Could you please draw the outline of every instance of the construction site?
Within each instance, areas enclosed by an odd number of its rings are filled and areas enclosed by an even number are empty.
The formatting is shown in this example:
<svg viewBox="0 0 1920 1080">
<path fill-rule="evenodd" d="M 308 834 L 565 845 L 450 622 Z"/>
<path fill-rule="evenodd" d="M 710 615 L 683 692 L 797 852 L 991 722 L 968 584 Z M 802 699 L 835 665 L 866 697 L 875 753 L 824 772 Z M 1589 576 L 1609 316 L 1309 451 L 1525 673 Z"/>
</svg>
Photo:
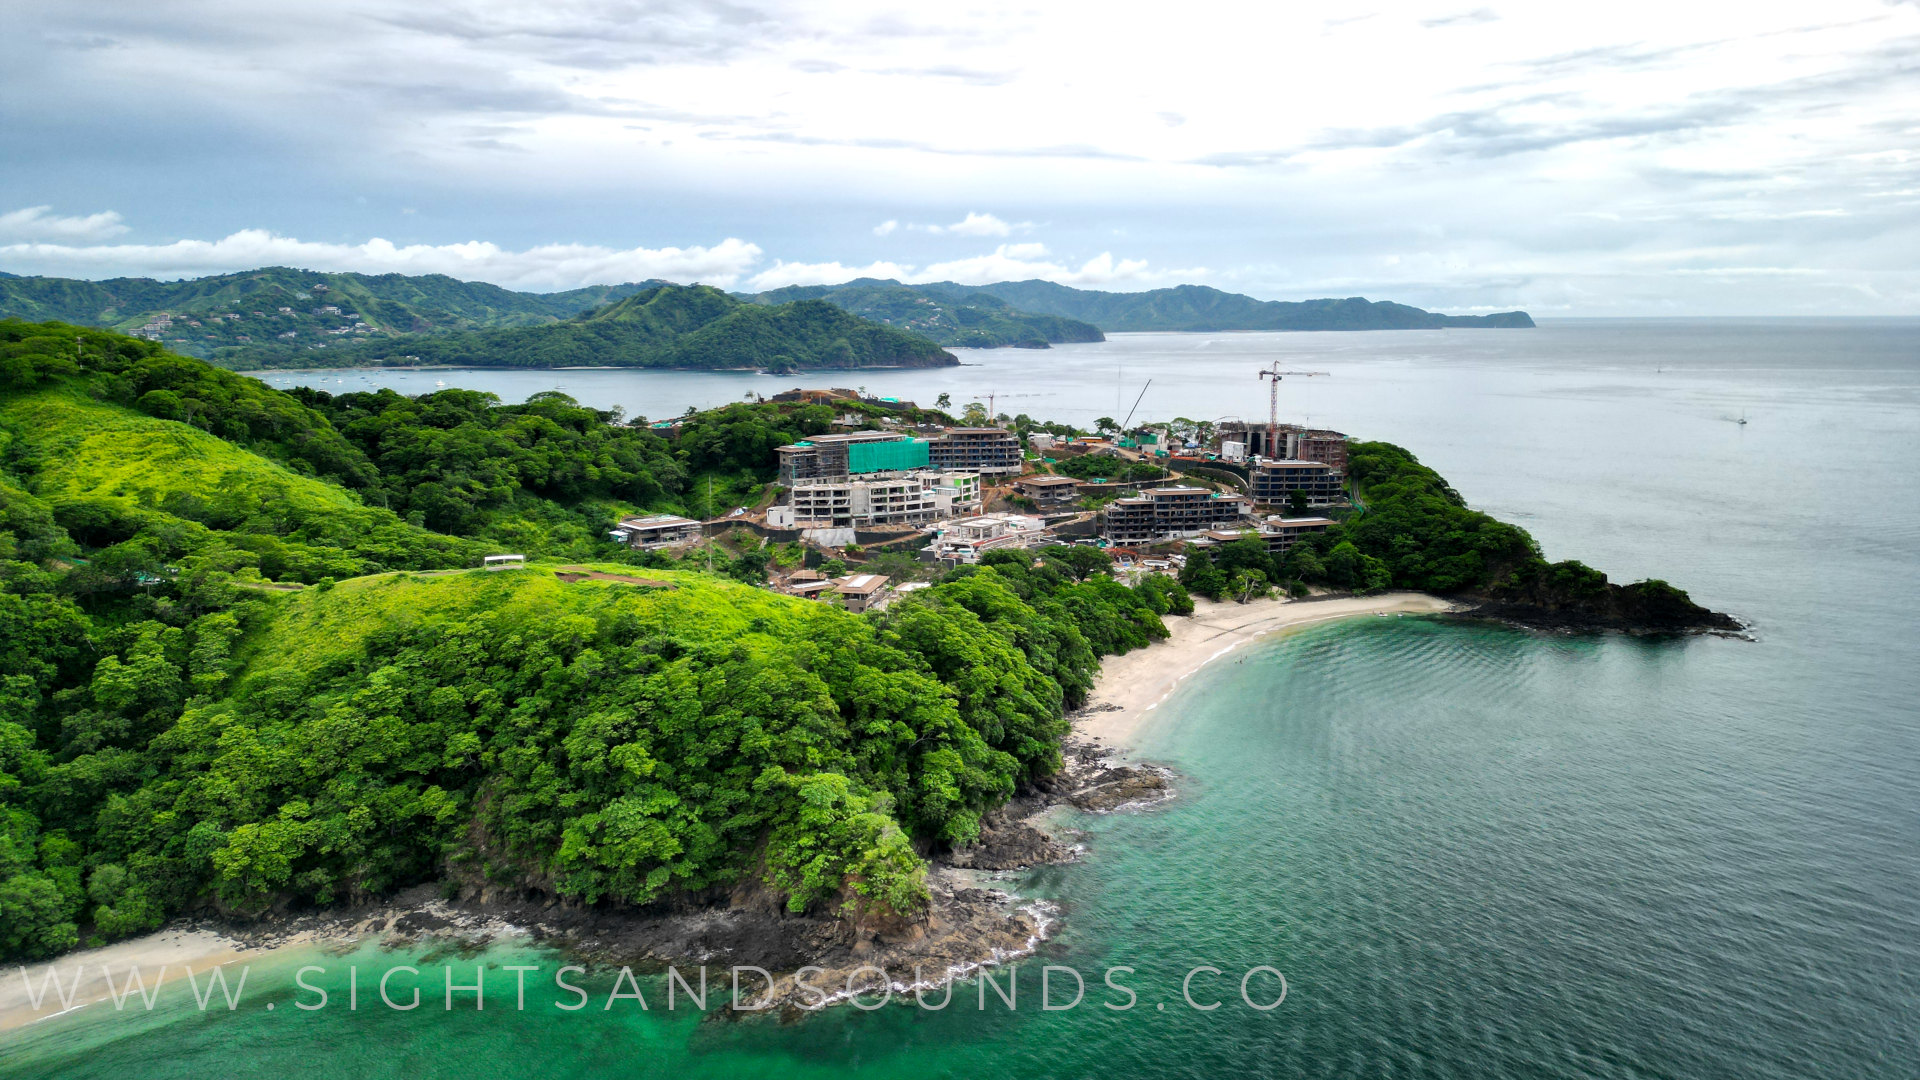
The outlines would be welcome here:
<svg viewBox="0 0 1920 1080">
<path fill-rule="evenodd" d="M 775 478 L 759 503 L 704 522 L 668 515 L 623 520 L 612 538 L 631 546 L 684 550 L 706 539 L 728 537 L 732 545 L 789 545 L 810 552 L 802 569 L 777 577 L 776 588 L 863 607 L 884 605 L 886 595 L 908 583 L 823 577 L 811 568 L 829 560 L 857 566 L 882 556 L 909 558 L 928 568 L 977 562 L 988 552 L 1064 543 L 1098 545 L 1124 563 L 1171 565 L 1188 546 L 1203 547 L 1254 536 L 1277 555 L 1302 537 L 1331 527 L 1351 505 L 1347 486 L 1348 436 L 1335 430 L 1279 421 L 1283 379 L 1325 377 L 1326 372 L 1285 370 L 1275 365 L 1256 373 L 1268 393 L 1266 423 L 1241 419 L 1132 425 L 1132 410 L 1120 424 L 1093 434 L 1053 425 L 918 426 L 890 417 L 843 416 L 834 431 L 777 447 L 769 464 Z M 844 401 L 849 392 L 796 390 L 782 396 L 805 404 Z"/>
</svg>

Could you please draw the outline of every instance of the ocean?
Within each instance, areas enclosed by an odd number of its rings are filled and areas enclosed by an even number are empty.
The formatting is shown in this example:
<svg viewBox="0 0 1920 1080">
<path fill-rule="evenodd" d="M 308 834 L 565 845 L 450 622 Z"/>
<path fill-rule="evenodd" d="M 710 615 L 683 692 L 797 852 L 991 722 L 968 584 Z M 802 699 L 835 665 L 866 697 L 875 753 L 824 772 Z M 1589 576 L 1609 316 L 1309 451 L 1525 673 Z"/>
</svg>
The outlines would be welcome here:
<svg viewBox="0 0 1920 1080">
<path fill-rule="evenodd" d="M 1330 374 L 1282 384 L 1282 417 L 1403 444 L 1449 478 L 1473 505 L 1529 528 L 1552 558 L 1578 557 L 1622 580 L 1660 576 L 1752 624 L 1754 641 L 1541 635 L 1467 620 L 1366 617 L 1279 634 L 1217 660 L 1159 707 L 1136 752 L 1177 769 L 1179 797 L 1152 810 L 1062 820 L 1085 834 L 1081 861 L 1007 877 L 1002 886 L 1058 908 L 1052 939 L 993 988 L 962 982 L 947 1007 L 840 1008 L 795 1022 L 666 1008 L 660 979 L 640 979 L 644 1013 L 604 970 L 568 977 L 589 992 L 587 1009 L 561 1011 L 554 954 L 512 944 L 474 955 L 300 952 L 264 964 L 238 1010 L 168 996 L 153 1013 L 102 1005 L 0 1037 L 0 1076 L 145 1077 L 224 1075 L 540 1077 L 927 1076 L 1887 1077 L 1920 1073 L 1920 476 L 1920 320 L 1544 320 L 1538 330 L 1133 336 L 1039 352 L 966 352 L 960 369 L 805 377 L 592 371 L 324 373 L 326 388 L 470 386 L 513 400 L 556 386 L 584 402 L 659 417 L 797 384 L 847 384 L 928 404 L 939 392 L 1042 418 L 1146 417 L 1264 418 L 1266 395 L 1254 372 L 1271 362 Z M 426 1004 L 406 1013 L 378 1006 L 364 973 L 411 962 Z M 1042 967 L 1071 968 L 1085 983 L 1075 1008 L 1041 1008 Z M 299 1011 L 291 968 L 324 965 L 329 1008 Z M 490 964 L 485 1012 L 464 991 L 443 1009 L 441 965 L 469 984 L 475 963 Z M 521 1012 L 507 965 L 535 965 Z M 343 1009 L 348 965 L 360 972 L 359 1009 Z M 1072 977 L 1052 971 L 1050 1002 L 1072 997 Z M 274 373 L 275 386 L 322 379 L 322 374 Z"/>
</svg>

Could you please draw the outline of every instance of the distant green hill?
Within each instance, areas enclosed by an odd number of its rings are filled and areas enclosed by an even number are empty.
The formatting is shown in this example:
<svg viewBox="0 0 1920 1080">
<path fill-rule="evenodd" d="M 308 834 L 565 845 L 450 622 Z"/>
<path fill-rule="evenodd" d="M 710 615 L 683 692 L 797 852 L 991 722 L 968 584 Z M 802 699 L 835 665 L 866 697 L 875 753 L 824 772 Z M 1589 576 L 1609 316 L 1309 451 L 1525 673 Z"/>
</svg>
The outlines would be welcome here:
<svg viewBox="0 0 1920 1080">
<path fill-rule="evenodd" d="M 1531 328 L 1535 323 L 1522 311 L 1478 316 L 1450 316 L 1396 303 L 1359 298 L 1289 301 L 1265 301 L 1204 286 L 1190 285 L 1132 293 L 1080 290 L 1040 280 L 969 286 L 946 282 L 915 287 L 939 299 L 962 301 L 983 295 L 997 298 L 1021 311 L 1084 320 L 1107 332 L 1154 331 L 1334 330 L 1429 329 L 1448 327 Z"/>
<path fill-rule="evenodd" d="M 583 366 L 607 366 L 714 370 L 752 368 L 784 370 L 947 366 L 959 361 L 928 339 L 860 318 L 822 300 L 803 300 L 770 306 L 745 302 L 708 286 L 659 285 L 558 324 L 416 337 L 396 343 L 370 341 L 353 347 L 351 359 L 337 349 L 329 363 L 363 363 L 377 358 L 406 363 L 539 368 Z M 289 354 L 289 363 L 313 364 L 312 354 Z"/>
<path fill-rule="evenodd" d="M 897 281 L 865 278 L 834 286 L 794 286 L 745 297 L 758 304 L 778 304 L 805 299 L 822 299 L 861 317 L 926 336 L 942 346 L 977 348 L 1013 347 L 1044 348 L 1056 343 L 1104 341 L 1100 327 L 1059 315 L 1026 313 L 992 294 L 975 291 L 963 297 L 938 296 L 928 287 L 903 285 Z"/>
<path fill-rule="evenodd" d="M 240 315 L 240 327 L 202 327 L 206 332 L 179 332 L 189 345 L 201 346 L 212 333 L 229 343 L 235 332 L 279 331 L 306 326 L 316 307 L 335 306 L 382 330 L 398 332 L 455 331 L 485 327 L 529 327 L 569 319 L 578 313 L 639 292 L 646 284 L 602 284 L 561 292 L 518 292 L 482 281 L 456 281 L 445 275 L 364 275 L 360 273 L 318 273 L 285 267 L 266 268 L 180 281 L 155 281 L 149 277 L 119 277 L 105 281 L 0 275 L 0 316 L 39 321 L 46 319 L 131 332 L 162 311 L 181 317 Z M 254 320 L 253 308 L 270 316 L 265 325 Z M 289 318 L 279 307 L 293 307 Z"/>
<path fill-rule="evenodd" d="M 444 275 L 325 273 L 278 267 L 166 283 L 143 277 L 100 281 L 0 275 L 0 316 L 36 321 L 53 320 L 119 330 L 163 341 L 176 351 L 246 368 L 248 356 L 404 334 L 550 324 L 646 289 L 646 284 L 603 285 L 550 294 L 520 293 L 482 282 L 463 282 Z"/>
</svg>

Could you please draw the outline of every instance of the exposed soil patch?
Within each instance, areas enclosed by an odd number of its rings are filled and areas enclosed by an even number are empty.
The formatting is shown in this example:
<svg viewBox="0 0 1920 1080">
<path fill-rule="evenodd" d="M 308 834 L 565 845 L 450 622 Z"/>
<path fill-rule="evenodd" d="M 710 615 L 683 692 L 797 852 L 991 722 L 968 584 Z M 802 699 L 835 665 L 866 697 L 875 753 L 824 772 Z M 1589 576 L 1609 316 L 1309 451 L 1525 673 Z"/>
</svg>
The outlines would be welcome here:
<svg viewBox="0 0 1920 1080">
<path fill-rule="evenodd" d="M 554 571 L 556 577 L 563 582 L 576 582 L 585 580 L 608 581 L 650 588 L 671 589 L 678 588 L 674 583 L 659 580 L 602 572 L 579 566 L 565 566 Z"/>
</svg>

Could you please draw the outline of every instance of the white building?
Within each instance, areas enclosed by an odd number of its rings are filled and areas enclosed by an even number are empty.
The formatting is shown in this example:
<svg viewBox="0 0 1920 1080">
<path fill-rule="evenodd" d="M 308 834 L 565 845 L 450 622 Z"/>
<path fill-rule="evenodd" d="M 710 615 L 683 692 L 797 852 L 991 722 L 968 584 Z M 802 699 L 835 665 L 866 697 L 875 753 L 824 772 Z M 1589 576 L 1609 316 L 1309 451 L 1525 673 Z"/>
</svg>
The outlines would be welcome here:
<svg viewBox="0 0 1920 1080">
<path fill-rule="evenodd" d="M 947 523 L 940 529 L 932 547 L 936 558 L 954 560 L 965 563 L 976 563 L 985 552 L 1002 548 L 1023 548 L 1031 546 L 1044 535 L 1044 523 L 1040 518 L 1021 515 L 997 513 L 961 519 Z"/>
<path fill-rule="evenodd" d="M 1247 454 L 1247 447 L 1245 442 L 1232 440 L 1223 440 L 1221 444 L 1220 456 L 1224 459 L 1230 461 L 1245 461 Z"/>
<path fill-rule="evenodd" d="M 921 525 L 979 511 L 981 504 L 980 477 L 972 472 L 917 470 L 908 472 L 796 480 L 785 504 L 769 508 L 766 521 L 770 527 L 792 529 L 875 528 Z"/>
</svg>

